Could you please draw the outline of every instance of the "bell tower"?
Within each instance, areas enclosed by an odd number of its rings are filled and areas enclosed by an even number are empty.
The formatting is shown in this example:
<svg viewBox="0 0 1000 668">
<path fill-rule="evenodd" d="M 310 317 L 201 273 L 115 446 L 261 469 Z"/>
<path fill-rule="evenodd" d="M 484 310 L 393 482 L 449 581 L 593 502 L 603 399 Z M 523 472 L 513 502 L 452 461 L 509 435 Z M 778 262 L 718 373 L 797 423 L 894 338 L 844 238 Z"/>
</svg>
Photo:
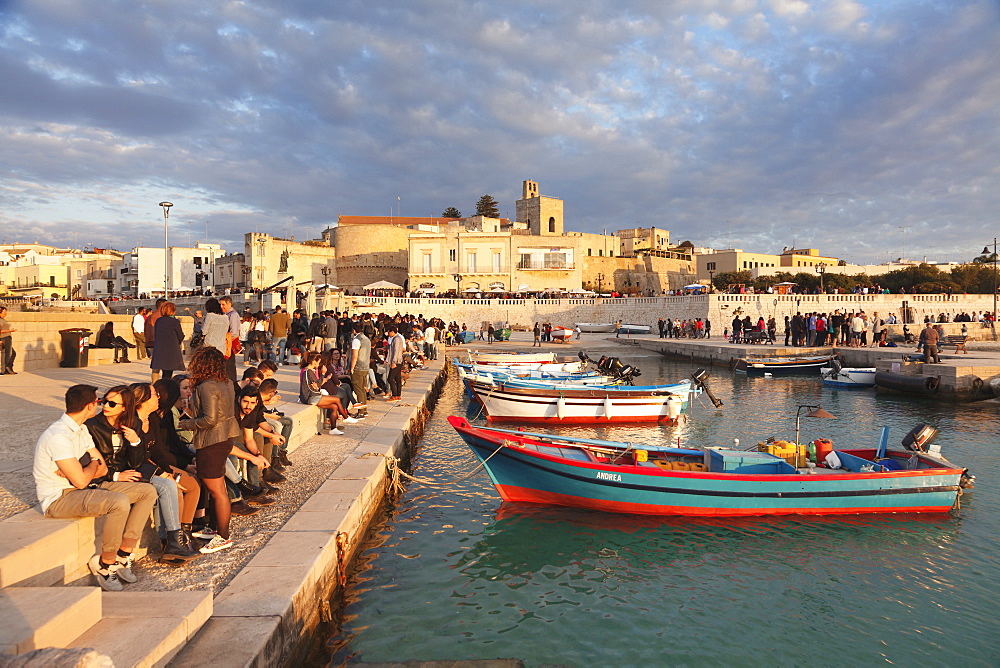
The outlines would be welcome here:
<svg viewBox="0 0 1000 668">
<path fill-rule="evenodd" d="M 522 198 L 516 202 L 516 221 L 527 223 L 531 235 L 541 236 L 562 236 L 564 232 L 563 207 L 563 200 L 551 197 L 544 197 L 539 194 L 537 181 L 525 180 L 522 184 Z"/>
</svg>

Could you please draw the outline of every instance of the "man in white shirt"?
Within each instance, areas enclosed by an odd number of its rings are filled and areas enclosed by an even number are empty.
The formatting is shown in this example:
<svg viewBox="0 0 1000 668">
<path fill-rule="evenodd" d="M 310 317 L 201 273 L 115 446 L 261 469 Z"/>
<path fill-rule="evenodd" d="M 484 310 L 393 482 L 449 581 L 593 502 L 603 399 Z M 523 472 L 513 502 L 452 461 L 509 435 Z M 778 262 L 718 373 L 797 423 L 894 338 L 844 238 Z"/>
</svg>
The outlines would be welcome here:
<svg viewBox="0 0 1000 668">
<path fill-rule="evenodd" d="M 146 348 L 145 337 L 145 315 L 147 311 L 146 307 L 141 307 L 133 318 L 132 325 L 133 336 L 136 346 L 136 359 L 141 360 L 148 357 Z"/>
<path fill-rule="evenodd" d="M 424 340 L 425 354 L 428 359 L 433 360 L 437 360 L 437 349 L 436 345 L 437 341 L 437 330 L 433 324 L 428 324 L 424 331 Z"/>
<path fill-rule="evenodd" d="M 54 518 L 105 517 L 101 551 L 90 560 L 88 565 L 99 586 L 108 591 L 122 591 L 121 579 L 129 583 L 137 581 L 131 570 L 133 552 L 150 517 L 157 494 L 152 484 L 137 482 L 97 482 L 109 472 L 84 423 L 95 415 L 99 403 L 94 386 L 74 385 L 67 390 L 65 396 L 66 413 L 44 431 L 36 444 L 33 469 L 37 495 L 44 516 Z"/>
</svg>

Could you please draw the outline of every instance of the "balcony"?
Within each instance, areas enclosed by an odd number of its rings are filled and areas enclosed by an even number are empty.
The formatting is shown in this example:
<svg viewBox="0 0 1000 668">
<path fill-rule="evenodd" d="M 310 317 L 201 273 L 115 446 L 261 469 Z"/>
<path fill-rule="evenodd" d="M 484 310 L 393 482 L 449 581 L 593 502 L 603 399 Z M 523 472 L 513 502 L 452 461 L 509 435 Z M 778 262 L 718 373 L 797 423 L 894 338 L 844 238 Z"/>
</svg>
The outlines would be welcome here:
<svg viewBox="0 0 1000 668">
<path fill-rule="evenodd" d="M 574 263 L 561 261 L 522 261 L 518 263 L 517 268 L 521 270 L 571 270 L 575 269 Z"/>
</svg>

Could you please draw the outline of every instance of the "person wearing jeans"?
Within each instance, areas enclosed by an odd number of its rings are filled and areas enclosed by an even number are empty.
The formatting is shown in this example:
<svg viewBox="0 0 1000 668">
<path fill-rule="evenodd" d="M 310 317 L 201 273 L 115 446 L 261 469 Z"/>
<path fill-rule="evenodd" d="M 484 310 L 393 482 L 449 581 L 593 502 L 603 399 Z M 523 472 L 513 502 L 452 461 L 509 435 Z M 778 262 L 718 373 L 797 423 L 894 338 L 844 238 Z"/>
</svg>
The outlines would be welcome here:
<svg viewBox="0 0 1000 668">
<path fill-rule="evenodd" d="M 81 385 L 70 386 L 64 396 L 66 412 L 40 435 L 35 448 L 33 470 L 37 494 L 44 516 L 54 518 L 105 517 L 101 541 L 101 552 L 90 559 L 88 566 L 99 586 L 108 591 L 122 591 L 121 581 L 134 582 L 138 579 L 131 570 L 133 551 L 151 514 L 156 498 L 156 491 L 150 484 L 138 482 L 93 482 L 107 474 L 108 469 L 84 423 L 96 414 L 99 403 L 95 386 Z"/>
<path fill-rule="evenodd" d="M 386 357 L 386 362 L 389 369 L 388 374 L 389 396 L 387 401 L 395 401 L 401 399 L 402 378 L 403 356 L 406 344 L 404 339 L 398 332 L 398 326 L 394 324 L 389 324 L 386 329 L 386 334 L 388 338 L 388 349 Z"/>
</svg>

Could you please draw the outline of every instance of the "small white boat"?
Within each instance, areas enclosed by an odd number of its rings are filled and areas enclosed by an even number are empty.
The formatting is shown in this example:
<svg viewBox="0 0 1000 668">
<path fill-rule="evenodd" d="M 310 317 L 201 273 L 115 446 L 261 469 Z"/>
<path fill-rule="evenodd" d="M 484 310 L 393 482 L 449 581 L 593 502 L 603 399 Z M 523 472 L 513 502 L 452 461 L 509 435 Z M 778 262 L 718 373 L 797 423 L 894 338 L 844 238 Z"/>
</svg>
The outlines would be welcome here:
<svg viewBox="0 0 1000 668">
<path fill-rule="evenodd" d="M 574 336 L 574 331 L 571 329 L 560 327 L 552 328 L 551 335 L 552 339 L 561 343 L 564 343 L 570 340 Z"/>
<path fill-rule="evenodd" d="M 651 331 L 651 325 L 627 324 L 622 324 L 619 328 L 619 334 L 649 334 Z"/>
<path fill-rule="evenodd" d="M 519 366 L 527 364 L 548 364 L 555 363 L 556 357 L 555 352 L 535 352 L 525 353 L 503 352 L 483 352 L 469 349 L 468 353 L 469 361 L 476 364 L 485 365 Z"/>
<path fill-rule="evenodd" d="M 875 386 L 876 368 L 843 368 L 835 359 L 831 365 L 820 369 L 822 382 L 827 385 L 838 387 L 866 388 Z"/>
<path fill-rule="evenodd" d="M 615 323 L 611 322 L 607 323 L 575 323 L 576 326 L 579 327 L 581 332 L 588 333 L 610 333 L 615 331 Z"/>
</svg>

